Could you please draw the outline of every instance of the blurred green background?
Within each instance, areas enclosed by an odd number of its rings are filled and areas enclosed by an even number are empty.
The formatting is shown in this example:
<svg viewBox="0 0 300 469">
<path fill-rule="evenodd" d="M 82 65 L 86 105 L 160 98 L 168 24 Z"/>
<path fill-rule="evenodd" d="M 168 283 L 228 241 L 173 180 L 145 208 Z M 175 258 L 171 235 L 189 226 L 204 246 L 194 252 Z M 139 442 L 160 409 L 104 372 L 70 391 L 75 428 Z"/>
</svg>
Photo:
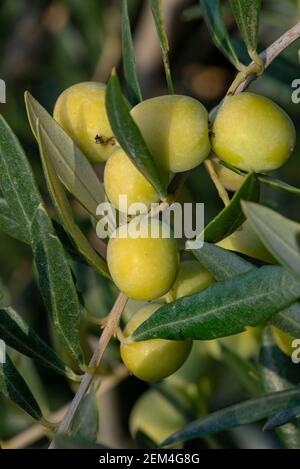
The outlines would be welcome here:
<svg viewBox="0 0 300 469">
<path fill-rule="evenodd" d="M 24 91 L 28 90 L 51 112 L 60 92 L 74 83 L 91 80 L 106 82 L 113 66 L 117 67 L 122 78 L 120 0 L 1 0 L 0 5 L 0 78 L 5 80 L 7 87 L 7 104 L 0 104 L 1 111 L 20 139 L 26 151 L 45 201 L 50 205 L 41 169 L 37 147 L 27 121 L 23 97 Z M 234 70 L 212 43 L 202 17 L 198 2 L 194 0 L 163 0 L 171 51 L 170 56 L 176 93 L 190 95 L 200 100 L 210 109 L 221 100 L 234 77 Z M 5 293 L 3 304 L 14 306 L 46 340 L 55 342 L 39 292 L 35 283 L 31 252 L 26 246 L 0 234 L 0 284 Z M 200 345 L 194 354 L 199 376 L 192 379 L 180 375 L 174 378 L 179 388 L 187 387 L 188 400 L 196 401 L 200 415 L 205 407 L 211 410 L 249 396 L 249 391 L 234 379 L 233 371 L 216 354 L 204 352 Z M 130 14 L 132 22 L 138 72 L 144 96 L 149 97 L 166 93 L 166 89 L 158 41 L 147 0 L 129 0 Z M 110 445 L 120 447 L 133 446 L 134 442 L 128 431 L 128 417 L 135 401 L 149 387 L 130 377 L 102 398 L 100 403 L 101 427 L 100 436 Z M 299 44 L 295 43 L 251 86 L 252 90 L 270 97 L 288 111 L 299 130 L 300 104 L 292 104 L 292 80 L 299 78 Z M 72 391 L 65 380 L 13 352 L 14 359 L 44 410 L 53 412 L 72 398 Z M 260 32 L 260 51 L 265 48 L 300 19 L 300 0 L 264 0 Z M 98 318 L 104 317 L 112 306 L 116 293 L 110 284 L 97 276 L 90 269 L 78 264 L 74 266 L 78 287 L 83 294 L 89 313 Z M 256 447 L 275 447 L 279 444 L 274 436 L 262 434 L 258 427 L 252 426 L 207 441 L 195 442 L 195 446 Z M 207 221 L 213 217 L 222 206 L 204 168 L 200 167 L 188 178 L 187 187 L 194 200 L 205 203 Z M 31 420 L 11 403 L 0 398 L 0 440 L 7 440 L 32 424 Z M 298 198 L 279 192 L 264 189 L 262 200 L 291 218 L 300 221 Z M 280 179 L 300 188 L 299 151 L 299 140 L 297 148 L 289 163 L 280 171 Z M 242 59 L 249 60 L 228 7 L 228 3 L 223 1 L 227 24 Z M 88 355 L 99 329 L 83 319 L 83 337 Z M 82 227 L 89 233 L 90 239 L 95 241 L 95 236 L 87 216 L 74 200 L 73 206 Z M 118 364 L 118 348 L 115 342 L 110 348 L 105 365 L 108 371 Z M 150 405 L 165 408 L 162 395 L 155 392 Z M 34 446 L 45 446 L 46 440 L 40 439 Z M 164 417 L 160 416 L 159 426 L 164 427 Z M 102 168 L 96 167 L 98 172 L 101 178 Z M 129 310 L 137 305 L 129 305 Z"/>
</svg>

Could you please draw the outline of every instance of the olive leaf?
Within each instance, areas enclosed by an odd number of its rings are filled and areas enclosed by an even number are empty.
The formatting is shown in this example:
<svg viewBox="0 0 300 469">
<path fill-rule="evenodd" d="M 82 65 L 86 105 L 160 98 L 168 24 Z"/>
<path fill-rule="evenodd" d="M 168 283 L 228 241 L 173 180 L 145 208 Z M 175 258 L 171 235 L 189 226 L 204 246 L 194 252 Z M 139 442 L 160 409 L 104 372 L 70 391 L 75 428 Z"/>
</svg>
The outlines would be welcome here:
<svg viewBox="0 0 300 469">
<path fill-rule="evenodd" d="M 77 410 L 73 420 L 72 428 L 71 432 L 71 436 L 81 438 L 85 438 L 92 441 L 97 439 L 97 435 L 99 430 L 99 416 L 98 412 L 97 397 L 94 389 L 85 395 L 80 404 Z"/>
<path fill-rule="evenodd" d="M 39 206 L 33 219 L 31 232 L 32 236 L 32 244 L 35 263 L 37 268 L 39 285 L 46 306 L 50 314 L 57 331 L 62 338 L 64 343 L 74 358 L 78 361 L 82 363 L 83 359 L 79 341 L 78 330 L 77 330 L 80 317 L 80 305 L 69 264 L 66 258 L 64 250 L 59 240 L 55 234 L 51 221 L 43 207 Z"/>
<path fill-rule="evenodd" d="M 21 317 L 13 308 L 0 308 L 0 338 L 9 346 L 24 354 L 25 355 L 37 360 L 42 364 L 65 376 L 73 378 L 74 377 L 72 373 L 64 363 L 60 360 L 56 354 L 34 331 Z"/>
<path fill-rule="evenodd" d="M 169 53 L 169 43 L 165 28 L 162 7 L 162 0 L 151 0 L 151 9 L 159 39 L 161 48 L 166 77 L 169 94 L 174 94 L 174 89 L 171 72 L 168 55 Z"/>
<path fill-rule="evenodd" d="M 124 74 L 126 85 L 127 90 L 130 102 L 133 105 L 135 105 L 142 101 L 142 96 L 137 75 L 136 68 L 134 52 L 128 9 L 128 0 L 123 0 L 122 11 L 122 51 Z"/>
<path fill-rule="evenodd" d="M 93 449 L 98 450 L 109 449 L 108 447 L 100 443 L 92 441 L 84 437 L 75 437 L 71 435 L 60 434 L 56 434 L 54 437 L 55 448 L 60 449 L 88 449 L 92 450 Z"/>
<path fill-rule="evenodd" d="M 300 196 L 300 188 L 295 187 L 280 180 L 265 176 L 259 176 L 259 180 L 261 183 L 266 185 L 274 189 L 293 194 L 293 195 Z"/>
<path fill-rule="evenodd" d="M 192 251 L 197 260 L 205 267 L 209 270 L 216 280 L 222 281 L 249 271 L 256 268 L 255 266 L 241 257 L 234 253 L 217 246 L 205 242 L 201 249 Z M 270 323 L 288 334 L 293 335 L 300 336 L 300 303 L 295 303 L 288 308 L 276 314 L 270 319 Z"/>
<path fill-rule="evenodd" d="M 4 364 L 0 364 L 0 393 L 12 401 L 19 406 L 32 417 L 37 420 L 42 420 L 42 414 L 40 408 L 31 392 L 26 383 L 15 367 L 12 361 L 8 355 L 6 355 L 6 361 Z"/>
<path fill-rule="evenodd" d="M 68 200 L 63 187 L 57 175 L 52 162 L 54 158 L 50 156 L 53 149 L 49 137 L 42 124 L 38 122 L 37 129 L 38 138 L 44 173 L 52 200 L 55 206 L 60 219 L 68 234 L 72 239 L 79 252 L 92 267 L 101 274 L 109 278 L 110 278 L 106 262 L 99 256 L 90 244 L 85 236 L 79 228 L 76 223 L 73 216 L 71 207 Z"/>
<path fill-rule="evenodd" d="M 72 140 L 62 128 L 38 102 L 31 96 L 29 92 L 25 92 L 25 100 L 28 117 L 34 137 L 38 138 L 37 131 L 37 123 L 38 119 L 48 136 L 49 141 L 48 150 L 51 147 L 49 155 L 56 172 L 61 181 L 71 194 L 73 194 L 86 209 L 95 217 L 97 206 L 105 200 L 105 193 L 103 188 L 91 165 L 84 155 L 76 146 Z"/>
<path fill-rule="evenodd" d="M 107 85 L 106 98 L 106 102 L 107 112 L 113 132 L 121 146 L 133 163 L 138 169 L 148 180 L 162 197 L 167 196 L 167 179 L 160 172 L 145 142 L 139 129 L 130 114 L 130 108 L 122 93 L 119 80 L 115 72 L 113 72 Z"/>
<path fill-rule="evenodd" d="M 261 6 L 261 0 L 230 0 L 230 5 L 234 15 L 236 22 L 244 40 L 247 48 L 251 56 L 253 51 L 256 51 L 258 39 L 259 21 L 260 12 Z"/>
<path fill-rule="evenodd" d="M 260 186 L 256 174 L 249 174 L 246 178 L 242 185 L 232 198 L 228 206 L 223 209 L 204 229 L 204 240 L 211 243 L 216 243 L 228 236 L 238 229 L 246 219 L 241 207 L 241 201 L 243 200 L 258 201 L 260 194 Z"/>
<path fill-rule="evenodd" d="M 204 242 L 201 249 L 193 250 L 191 251 L 195 257 L 214 277 L 218 281 L 223 281 L 230 278 L 250 271 L 256 268 L 255 266 L 235 253 L 210 243 Z"/>
<path fill-rule="evenodd" d="M 29 244 L 30 242 L 30 238 L 27 230 L 18 223 L 16 221 L 12 214 L 12 211 L 9 206 L 5 199 L 1 198 L 0 201 L 0 230 L 7 235 L 20 241 Z"/>
<path fill-rule="evenodd" d="M 299 373 L 298 366 L 292 363 L 291 358 L 284 354 L 278 347 L 275 342 L 271 328 L 266 328 L 263 334 L 263 338 L 260 356 L 260 362 L 262 381 L 266 392 L 284 391 L 296 386 L 299 384 Z M 300 422 L 296 421 L 278 429 L 278 433 L 287 448 L 294 449 L 299 448 L 300 444 Z M 284 409 L 280 411 L 286 411 L 290 408 L 295 406 L 288 406 Z"/>
<path fill-rule="evenodd" d="M 269 418 L 267 422 L 264 426 L 264 431 L 269 431 L 275 429 L 293 421 L 300 418 L 300 406 L 297 407 L 285 410 L 279 413 L 274 416 Z"/>
<path fill-rule="evenodd" d="M 221 8 L 221 4 L 220 0 L 200 0 L 200 4 L 204 19 L 207 26 L 209 30 L 213 40 L 215 44 L 230 62 L 239 70 L 241 69 L 241 64 L 239 60 L 235 50 L 233 46 L 224 21 Z"/>
<path fill-rule="evenodd" d="M 260 397 L 248 400 L 225 408 L 214 412 L 207 416 L 191 423 L 169 437 L 161 444 L 165 446 L 173 444 L 182 441 L 187 441 L 223 431 L 262 420 L 279 412 L 288 407 L 298 406 L 300 402 L 300 388 L 295 388 L 287 391 L 271 393 L 266 394 Z"/>
<path fill-rule="evenodd" d="M 247 326 L 257 326 L 271 319 L 274 315 L 297 301 L 300 296 L 300 283 L 281 267 L 266 266 L 250 271 L 221 282 L 217 282 L 201 292 L 187 297 L 181 298 L 160 308 L 147 320 L 136 329 L 132 336 L 134 340 L 146 340 L 156 338 L 178 340 L 192 339 L 207 340 L 223 337 L 243 332 Z"/>
<path fill-rule="evenodd" d="M 300 278 L 300 250 L 299 246 L 300 224 L 292 221 L 286 218 L 269 208 L 253 203 L 249 203 L 243 202 L 242 205 L 244 212 L 252 226 L 263 243 L 275 258 L 293 274 Z"/>
<path fill-rule="evenodd" d="M 5 198 L 8 205 L 4 212 L 3 202 L 2 209 L 7 218 L 15 220 L 19 228 L 16 231 L 17 236 L 27 240 L 30 239 L 30 233 L 31 221 L 37 208 L 41 202 L 41 198 L 34 179 L 32 171 L 23 149 L 14 133 L 8 125 L 2 115 L 0 115 L 0 185 L 2 193 Z M 13 228 L 10 221 L 7 226 L 7 230 Z"/>
</svg>

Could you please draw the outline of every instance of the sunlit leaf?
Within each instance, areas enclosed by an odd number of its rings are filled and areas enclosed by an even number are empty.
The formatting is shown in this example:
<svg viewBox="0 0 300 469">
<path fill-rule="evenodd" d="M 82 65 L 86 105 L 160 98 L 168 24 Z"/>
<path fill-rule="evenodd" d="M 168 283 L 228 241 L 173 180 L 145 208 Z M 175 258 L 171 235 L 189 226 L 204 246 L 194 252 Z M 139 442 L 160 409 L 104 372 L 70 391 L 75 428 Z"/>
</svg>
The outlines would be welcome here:
<svg viewBox="0 0 300 469">
<path fill-rule="evenodd" d="M 74 195 L 85 208 L 95 217 L 97 206 L 105 200 L 105 195 L 104 190 L 97 176 L 89 162 L 80 150 L 77 148 L 72 140 L 60 126 L 40 104 L 26 91 L 25 98 L 27 112 L 32 131 L 37 139 L 37 124 L 38 120 L 43 127 L 49 138 L 49 144 L 52 148 L 51 153 L 51 161 L 56 171 L 58 176 L 70 193 Z"/>
<path fill-rule="evenodd" d="M 73 216 L 72 210 L 62 184 L 59 179 L 52 163 L 53 159 L 53 155 L 51 156 L 53 148 L 46 132 L 42 124 L 39 124 L 38 129 L 38 134 L 40 150 L 44 172 L 51 197 L 56 208 L 60 219 L 68 234 L 72 239 L 79 252 L 84 258 L 95 270 L 109 278 L 108 268 L 106 262 L 98 255 L 89 242 L 76 223 Z"/>
</svg>

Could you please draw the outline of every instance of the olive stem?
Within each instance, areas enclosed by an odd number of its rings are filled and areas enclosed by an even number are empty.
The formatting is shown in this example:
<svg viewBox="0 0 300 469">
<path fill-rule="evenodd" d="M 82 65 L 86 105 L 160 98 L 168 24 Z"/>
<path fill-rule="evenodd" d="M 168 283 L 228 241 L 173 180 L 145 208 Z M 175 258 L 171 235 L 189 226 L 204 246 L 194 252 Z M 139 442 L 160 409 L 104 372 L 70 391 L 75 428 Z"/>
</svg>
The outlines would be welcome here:
<svg viewBox="0 0 300 469">
<path fill-rule="evenodd" d="M 218 192 L 218 194 L 225 206 L 225 207 L 229 205 L 230 201 L 228 194 L 226 190 L 222 184 L 217 173 L 214 168 L 212 161 L 208 158 L 204 163 L 213 183 L 214 183 L 215 186 Z"/>
<path fill-rule="evenodd" d="M 42 438 L 49 433 L 48 429 L 40 423 L 35 423 L 29 428 L 8 440 L 1 443 L 2 449 L 19 449 L 26 448 Z M 127 377 L 129 372 L 124 365 L 119 365 L 112 375 L 107 376 L 102 380 L 98 391 L 97 392 L 97 399 L 116 386 Z M 58 424 L 62 420 L 66 413 L 70 404 L 69 403 L 53 413 L 48 417 L 53 425 Z"/>
<path fill-rule="evenodd" d="M 271 64 L 277 57 L 282 52 L 294 42 L 300 38 L 300 22 L 299 22 L 275 41 L 275 42 L 259 55 L 262 60 L 264 65 L 264 69 L 271 65 Z M 241 93 L 243 91 L 249 86 L 251 82 L 257 78 L 257 73 L 253 73 L 249 75 L 248 74 L 235 90 L 235 94 Z M 254 61 L 248 66 L 250 67 L 256 63 Z"/>
<path fill-rule="evenodd" d="M 106 325 L 99 340 L 98 345 L 89 364 L 89 369 L 95 370 L 99 365 L 103 355 L 110 340 L 114 335 L 118 325 L 120 318 L 128 299 L 126 295 L 120 293 L 108 317 Z M 84 375 L 78 390 L 73 399 L 65 415 L 58 428 L 58 433 L 65 433 L 69 430 L 71 423 L 81 401 L 93 382 L 96 373 L 91 373 L 87 372 Z M 48 449 L 55 449 L 54 441 L 53 440 Z"/>
</svg>

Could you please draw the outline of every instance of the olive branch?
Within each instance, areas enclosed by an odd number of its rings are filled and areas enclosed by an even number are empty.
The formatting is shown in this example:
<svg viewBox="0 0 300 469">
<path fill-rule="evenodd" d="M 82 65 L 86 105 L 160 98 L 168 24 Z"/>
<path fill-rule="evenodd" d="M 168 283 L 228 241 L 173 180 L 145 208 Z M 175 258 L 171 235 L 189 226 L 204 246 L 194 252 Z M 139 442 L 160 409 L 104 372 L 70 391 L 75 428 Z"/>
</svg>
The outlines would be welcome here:
<svg viewBox="0 0 300 469">
<path fill-rule="evenodd" d="M 75 414 L 84 396 L 94 381 L 96 374 L 95 372 L 98 368 L 107 347 L 112 337 L 116 334 L 120 318 L 128 299 L 123 293 L 120 293 L 112 309 L 107 318 L 106 323 L 86 372 L 83 377 L 79 388 L 74 397 L 57 429 L 58 433 L 65 433 L 69 430 Z M 276 57 L 295 41 L 300 37 L 300 22 L 285 33 L 263 52 L 259 56 L 263 65 L 262 69 L 257 64 L 257 60 L 253 61 L 238 74 L 228 91 L 229 94 L 238 94 L 245 90 L 250 84 L 254 80 L 274 61 Z M 212 162 L 208 159 L 205 164 L 210 176 L 216 187 L 225 205 L 230 201 L 227 192 L 221 183 L 213 167 Z M 186 174 L 178 174 L 171 184 L 171 191 L 173 195 L 168 200 L 161 203 L 158 210 L 163 210 L 173 202 L 186 177 Z M 55 449 L 55 444 L 53 440 L 48 449 Z"/>
</svg>

